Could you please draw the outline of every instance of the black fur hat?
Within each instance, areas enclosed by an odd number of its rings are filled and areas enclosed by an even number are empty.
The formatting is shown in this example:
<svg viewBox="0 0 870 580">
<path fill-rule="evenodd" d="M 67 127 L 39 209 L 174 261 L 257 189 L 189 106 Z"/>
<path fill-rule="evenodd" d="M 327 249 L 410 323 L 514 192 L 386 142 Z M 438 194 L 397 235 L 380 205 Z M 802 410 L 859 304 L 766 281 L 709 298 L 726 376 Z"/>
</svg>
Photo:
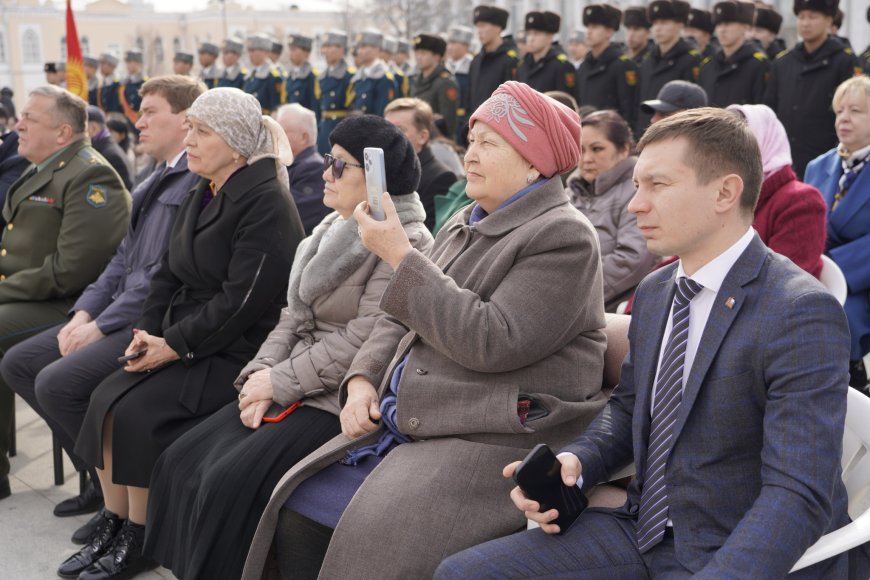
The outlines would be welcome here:
<svg viewBox="0 0 870 580">
<path fill-rule="evenodd" d="M 714 34 L 714 28 L 712 16 L 710 12 L 705 10 L 692 8 L 687 21 L 687 26 L 702 30 L 710 34 Z"/>
<path fill-rule="evenodd" d="M 592 24 L 596 24 L 604 26 L 613 30 L 619 29 L 623 14 L 621 10 L 608 4 L 593 4 L 586 7 L 583 11 L 582 21 L 584 26 L 588 26 Z"/>
<path fill-rule="evenodd" d="M 755 10 L 755 5 L 749 2 L 738 0 L 723 0 L 715 4 L 712 12 L 714 26 L 721 23 L 734 22 L 746 24 L 752 26 L 754 22 Z"/>
<path fill-rule="evenodd" d="M 835 18 L 838 8 L 839 0 L 795 0 L 793 10 L 794 14 L 797 15 L 804 10 L 809 10 L 822 13 Z"/>
<path fill-rule="evenodd" d="M 671 20 L 685 24 L 687 22 L 691 7 L 689 3 L 682 0 L 655 0 L 649 4 L 647 11 L 648 18 L 651 23 L 657 20 Z"/>
<path fill-rule="evenodd" d="M 525 25 L 524 30 L 533 30 L 550 33 L 558 33 L 560 28 L 561 18 L 557 13 L 546 11 L 542 12 L 536 11 L 531 11 L 526 14 L 525 19 Z"/>
<path fill-rule="evenodd" d="M 648 19 L 646 7 L 640 6 L 630 6 L 625 9 L 623 13 L 623 25 L 628 28 L 651 28 L 651 24 Z"/>
<path fill-rule="evenodd" d="M 493 6 L 482 5 L 475 7 L 473 15 L 473 23 L 484 22 L 493 24 L 503 29 L 507 28 L 509 13 L 505 10 L 501 8 Z"/>
<path fill-rule="evenodd" d="M 755 27 L 762 28 L 770 31 L 775 34 L 779 34 L 783 19 L 781 14 L 772 6 L 760 6 L 756 8 L 755 23 L 754 22 Z"/>
</svg>

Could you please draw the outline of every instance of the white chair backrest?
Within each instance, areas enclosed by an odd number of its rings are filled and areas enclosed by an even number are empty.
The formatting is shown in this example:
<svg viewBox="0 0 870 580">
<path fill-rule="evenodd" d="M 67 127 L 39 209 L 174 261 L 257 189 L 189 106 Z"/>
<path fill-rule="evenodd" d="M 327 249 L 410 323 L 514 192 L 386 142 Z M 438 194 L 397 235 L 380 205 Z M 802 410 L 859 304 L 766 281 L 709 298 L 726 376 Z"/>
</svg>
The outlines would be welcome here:
<svg viewBox="0 0 870 580">
<path fill-rule="evenodd" d="M 848 394 L 842 460 L 843 480 L 846 486 L 849 499 L 849 515 L 854 519 L 870 508 L 870 398 L 853 388 L 848 388 Z"/>
<path fill-rule="evenodd" d="M 845 304 L 848 293 L 848 286 L 844 274 L 833 260 L 826 255 L 822 255 L 823 268 L 820 275 L 819 280 L 835 297 L 839 301 L 841 305 Z"/>
</svg>

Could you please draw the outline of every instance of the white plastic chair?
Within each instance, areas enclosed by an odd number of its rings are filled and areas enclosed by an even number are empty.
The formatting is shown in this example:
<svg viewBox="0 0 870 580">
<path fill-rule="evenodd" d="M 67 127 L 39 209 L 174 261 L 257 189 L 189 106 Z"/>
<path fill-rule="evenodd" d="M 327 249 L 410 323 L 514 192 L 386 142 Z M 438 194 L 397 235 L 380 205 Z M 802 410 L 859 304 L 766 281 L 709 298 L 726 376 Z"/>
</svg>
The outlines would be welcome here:
<svg viewBox="0 0 870 580">
<path fill-rule="evenodd" d="M 847 551 L 870 540 L 870 398 L 854 389 L 848 388 L 848 394 L 842 460 L 843 479 L 847 490 L 849 501 L 848 510 L 853 522 L 835 531 L 825 535 L 809 548 L 792 569 L 792 573 Z"/>
<path fill-rule="evenodd" d="M 835 262 L 828 256 L 822 255 L 823 268 L 820 275 L 819 280 L 834 296 L 840 303 L 841 305 L 845 304 L 848 293 L 848 288 L 845 276 Z"/>
</svg>

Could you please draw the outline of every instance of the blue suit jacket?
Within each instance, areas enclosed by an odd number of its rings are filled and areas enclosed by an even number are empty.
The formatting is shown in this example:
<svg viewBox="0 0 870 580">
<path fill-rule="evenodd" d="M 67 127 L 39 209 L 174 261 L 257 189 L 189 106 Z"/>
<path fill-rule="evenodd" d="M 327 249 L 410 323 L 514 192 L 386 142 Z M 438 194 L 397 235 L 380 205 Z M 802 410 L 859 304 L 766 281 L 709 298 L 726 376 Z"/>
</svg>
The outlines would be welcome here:
<svg viewBox="0 0 870 580">
<path fill-rule="evenodd" d="M 724 280 L 704 330 L 674 427 L 674 444 L 665 470 L 677 560 L 701 578 L 781 578 L 822 534 L 847 524 L 847 497 L 840 470 L 848 377 L 848 331 L 841 307 L 817 281 L 783 257 L 767 249 L 756 235 Z M 618 511 L 636 518 L 640 501 L 650 425 L 650 399 L 661 342 L 674 294 L 676 263 L 650 274 L 637 290 L 629 333 L 630 354 L 624 362 L 620 383 L 604 410 L 578 441 L 565 449 L 578 455 L 583 466 L 584 489 L 607 478 L 609 474 L 634 460 L 638 476 L 629 487 L 627 504 Z M 795 574 L 805 578 L 845 578 L 846 559 L 838 557 Z"/>
<path fill-rule="evenodd" d="M 852 336 L 851 358 L 856 361 L 870 350 L 870 305 L 867 300 L 870 289 L 870 170 L 863 169 L 835 210 L 831 212 L 835 194 L 839 191 L 839 180 L 842 174 L 841 162 L 835 148 L 814 160 L 807 167 L 804 181 L 820 190 L 828 208 L 827 239 L 827 253 L 837 264 L 845 275 L 849 290 L 845 308 Z"/>
<path fill-rule="evenodd" d="M 319 224 L 325 216 L 334 211 L 323 204 L 324 187 L 323 172 L 323 158 L 317 151 L 314 145 L 302 151 L 288 168 L 288 174 L 290 189 L 303 225 L 306 236 L 311 234 L 313 228 Z"/>
<path fill-rule="evenodd" d="M 30 164 L 28 160 L 22 157 L 18 153 L 18 133 L 14 131 L 3 136 L 0 145 L 0 204 L 4 203 L 8 191 L 11 186 L 21 175 Z M 0 227 L 5 226 L 5 221 L 0 215 Z"/>
</svg>

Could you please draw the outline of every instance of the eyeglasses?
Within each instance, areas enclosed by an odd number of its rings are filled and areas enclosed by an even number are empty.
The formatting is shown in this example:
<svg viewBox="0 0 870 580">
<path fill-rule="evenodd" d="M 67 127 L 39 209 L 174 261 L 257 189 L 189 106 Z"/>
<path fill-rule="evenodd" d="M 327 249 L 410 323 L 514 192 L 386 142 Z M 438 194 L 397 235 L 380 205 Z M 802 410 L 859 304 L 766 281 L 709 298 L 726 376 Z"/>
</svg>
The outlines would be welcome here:
<svg viewBox="0 0 870 580">
<path fill-rule="evenodd" d="M 363 165 L 355 164 L 334 157 L 330 154 L 326 154 L 322 157 L 324 158 L 323 167 L 323 172 L 332 167 L 332 174 L 334 179 L 339 179 L 342 177 L 345 167 L 349 166 L 352 167 L 363 168 Z"/>
</svg>

